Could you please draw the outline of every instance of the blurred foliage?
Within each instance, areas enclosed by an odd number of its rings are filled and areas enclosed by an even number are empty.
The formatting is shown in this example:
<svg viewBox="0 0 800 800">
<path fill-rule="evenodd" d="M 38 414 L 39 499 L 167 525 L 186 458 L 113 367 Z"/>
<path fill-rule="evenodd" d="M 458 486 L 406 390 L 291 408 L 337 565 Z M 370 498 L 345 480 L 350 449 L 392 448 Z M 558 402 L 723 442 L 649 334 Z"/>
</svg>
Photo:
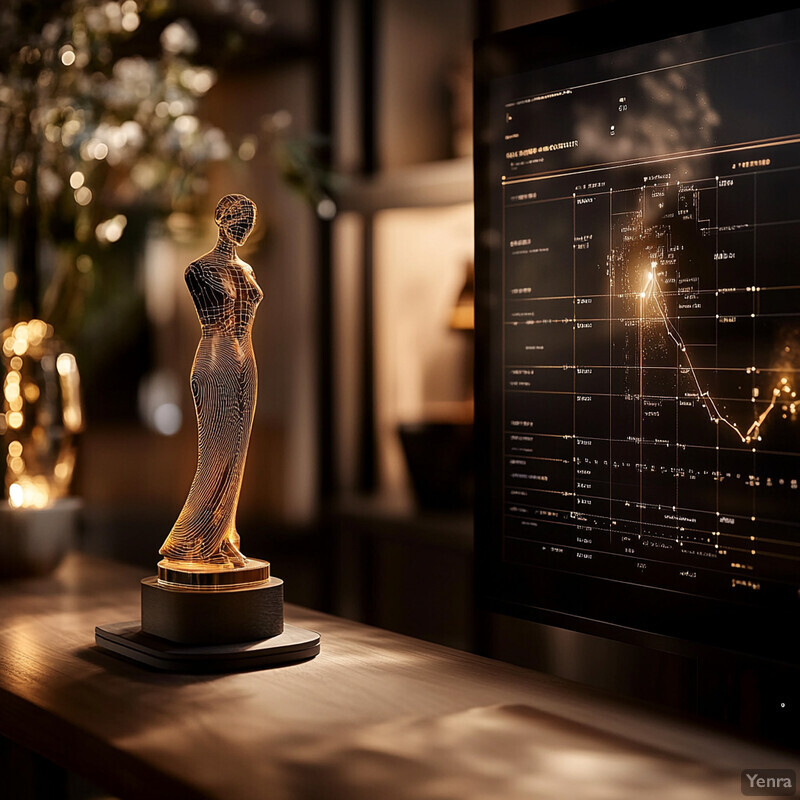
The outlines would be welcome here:
<svg viewBox="0 0 800 800">
<path fill-rule="evenodd" d="M 189 63 L 198 41 L 186 20 L 170 21 L 160 32 L 158 58 L 116 55 L 120 45 L 136 36 L 144 16 L 164 14 L 164 0 L 125 0 L 121 3 L 93 0 L 47 3 L 14 0 L 0 12 L 0 50 L 8 67 L 0 75 L 0 207 L 6 220 L 19 216 L 23 207 L 35 201 L 47 233 L 56 241 L 72 238 L 84 243 L 97 234 L 97 226 L 110 217 L 108 205 L 142 206 L 157 211 L 187 206 L 202 188 L 202 168 L 211 161 L 227 159 L 232 151 L 223 132 L 204 123 L 197 117 L 198 101 L 217 81 L 214 69 Z"/>
<path fill-rule="evenodd" d="M 177 16 L 170 0 L 6 0 L 0 12 L 0 173 L 0 233 L 9 243 L 3 286 L 16 300 L 5 316 L 39 314 L 79 346 L 102 330 L 110 348 L 114 338 L 129 336 L 143 312 L 142 298 L 136 290 L 136 255 L 142 251 L 149 221 L 172 214 L 192 215 L 206 195 L 206 170 L 214 161 L 251 161 L 259 148 L 267 145 L 286 181 L 304 194 L 324 217 L 332 208 L 326 204 L 329 177 L 315 156 L 320 146 L 316 140 L 291 139 L 286 111 L 266 116 L 260 130 L 236 142 L 201 118 L 198 104 L 218 79 L 214 66 L 198 63 L 199 39 L 191 21 Z M 229 33 L 239 29 L 252 36 L 263 35 L 273 22 L 254 0 L 227 0 L 219 11 L 226 23 L 217 27 L 220 41 L 241 47 L 242 36 Z M 220 44 L 218 62 L 226 61 Z"/>
</svg>

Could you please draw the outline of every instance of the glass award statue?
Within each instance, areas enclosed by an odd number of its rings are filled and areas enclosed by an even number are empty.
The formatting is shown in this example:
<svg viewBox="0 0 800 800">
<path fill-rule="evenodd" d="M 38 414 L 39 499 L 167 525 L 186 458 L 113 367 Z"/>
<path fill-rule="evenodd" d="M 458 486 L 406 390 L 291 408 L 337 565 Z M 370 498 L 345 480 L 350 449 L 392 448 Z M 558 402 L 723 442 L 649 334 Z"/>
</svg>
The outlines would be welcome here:
<svg viewBox="0 0 800 800">
<path fill-rule="evenodd" d="M 213 249 L 190 264 L 184 275 L 200 321 L 201 335 L 191 372 L 191 388 L 197 417 L 198 437 L 197 467 L 185 503 L 159 552 L 158 575 L 142 580 L 142 624 L 126 623 L 96 628 L 96 639 L 99 647 L 153 666 L 176 671 L 226 671 L 257 668 L 313 657 L 319 650 L 319 634 L 283 624 L 283 581 L 271 575 L 269 562 L 244 556 L 236 526 L 236 515 L 256 403 L 257 375 L 251 332 L 256 310 L 263 296 L 251 267 L 239 258 L 237 250 L 247 239 L 256 223 L 256 206 L 248 197 L 234 194 L 222 197 L 214 213 L 219 236 Z"/>
</svg>

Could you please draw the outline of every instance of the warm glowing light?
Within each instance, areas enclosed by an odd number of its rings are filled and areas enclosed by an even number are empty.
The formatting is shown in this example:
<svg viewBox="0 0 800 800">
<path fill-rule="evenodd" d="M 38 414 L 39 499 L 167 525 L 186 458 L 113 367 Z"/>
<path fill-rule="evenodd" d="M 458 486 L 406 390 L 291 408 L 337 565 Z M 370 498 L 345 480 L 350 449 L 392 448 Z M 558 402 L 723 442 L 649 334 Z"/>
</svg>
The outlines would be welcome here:
<svg viewBox="0 0 800 800">
<path fill-rule="evenodd" d="M 62 127 L 62 142 L 66 145 L 71 144 L 74 138 L 82 129 L 82 124 L 80 120 L 74 118 L 66 121 Z"/>
<path fill-rule="evenodd" d="M 127 219 L 123 214 L 119 214 L 114 217 L 98 224 L 95 230 L 96 235 L 99 241 L 114 242 L 118 241 L 121 237 L 127 224 Z"/>
<path fill-rule="evenodd" d="M 22 476 L 9 485 L 9 504 L 15 508 L 43 508 L 49 505 L 51 501 L 50 487 L 45 479 L 39 476 L 33 478 Z"/>
<path fill-rule="evenodd" d="M 65 407 L 63 414 L 64 414 L 64 419 L 65 427 L 72 432 L 79 432 L 82 428 L 83 423 L 82 420 L 81 408 L 74 405 Z"/>
<path fill-rule="evenodd" d="M 76 260 L 76 267 L 80 273 L 87 273 L 91 271 L 93 264 L 92 260 L 90 256 L 86 254 L 81 254 Z"/>
<path fill-rule="evenodd" d="M 41 320 L 37 319 L 34 319 L 28 322 L 28 338 L 31 345 L 39 345 L 41 342 L 47 334 L 47 324 Z"/>
<path fill-rule="evenodd" d="M 60 59 L 63 65 L 70 66 L 74 64 L 76 59 L 76 55 L 74 50 L 71 45 L 64 45 L 59 52 Z"/>
<path fill-rule="evenodd" d="M 19 483 L 14 482 L 9 487 L 9 502 L 12 507 L 18 508 L 22 506 L 24 498 L 24 493 L 22 488 Z"/>
<path fill-rule="evenodd" d="M 40 393 L 39 387 L 35 383 L 29 382 L 24 385 L 23 393 L 25 400 L 29 403 L 35 403 L 39 399 Z"/>
<path fill-rule="evenodd" d="M 71 443 L 71 435 L 81 430 L 83 424 L 79 390 L 79 374 L 74 356 L 70 353 L 59 353 L 52 326 L 38 318 L 20 322 L 3 332 L 3 353 L 8 358 L 2 396 L 4 413 L 0 413 L 0 433 L 8 436 L 6 486 L 10 505 L 17 508 L 44 508 L 67 493 L 74 468 L 74 450 Z M 29 412 L 23 409 L 25 402 L 36 405 Z"/>
<path fill-rule="evenodd" d="M 69 182 L 72 189 L 76 190 L 83 186 L 85 182 L 85 176 L 82 171 L 76 170 L 70 176 Z"/>
<path fill-rule="evenodd" d="M 331 198 L 326 197 L 317 202 L 316 211 L 319 218 L 325 220 L 333 220 L 337 212 L 337 207 L 335 203 Z"/>
<path fill-rule="evenodd" d="M 655 277 L 655 271 L 651 271 L 647 273 L 645 283 L 643 289 L 640 294 L 640 298 L 646 298 L 653 282 Z M 656 265 L 654 261 L 651 267 L 655 268 Z"/>
<path fill-rule="evenodd" d="M 248 161 L 255 157 L 257 147 L 254 137 L 248 137 L 242 141 L 237 151 L 240 159 L 244 161 Z"/>
<path fill-rule="evenodd" d="M 59 375 L 66 376 L 78 370 L 75 358 L 71 353 L 61 353 L 57 359 L 56 365 Z"/>
<path fill-rule="evenodd" d="M 62 481 L 68 480 L 71 475 L 71 471 L 70 467 L 66 462 L 60 462 L 56 464 L 54 469 L 54 473 L 57 478 Z"/>
<path fill-rule="evenodd" d="M 166 52 L 174 54 L 191 52 L 197 48 L 197 39 L 194 33 L 187 23 L 179 19 L 178 21 L 171 23 L 161 32 L 160 41 L 162 47 Z"/>
<path fill-rule="evenodd" d="M 169 114 L 177 118 L 186 112 L 191 107 L 181 99 L 177 99 L 169 102 L 168 109 Z"/>
<path fill-rule="evenodd" d="M 16 273 L 12 271 L 6 271 L 3 276 L 3 288 L 7 291 L 12 291 L 17 287 L 18 279 Z"/>
<path fill-rule="evenodd" d="M 251 24 L 258 27 L 262 27 L 268 24 L 270 19 L 264 10 L 259 8 L 253 7 L 250 11 L 248 17 Z"/>
<path fill-rule="evenodd" d="M 91 202 L 93 196 L 91 191 L 87 186 L 83 186 L 75 191 L 74 196 L 75 201 L 78 205 L 85 206 Z"/>
<path fill-rule="evenodd" d="M 209 69 L 195 68 L 191 68 L 183 71 L 181 75 L 181 82 L 189 89 L 197 95 L 202 95 L 209 91 L 216 81 L 216 75 L 214 71 Z"/>
<path fill-rule="evenodd" d="M 82 407 L 80 401 L 80 382 L 77 363 L 73 354 L 69 353 L 62 353 L 57 357 L 56 368 L 60 378 L 60 383 L 63 399 L 63 414 L 64 426 L 68 431 L 78 433 L 83 427 Z"/>
<path fill-rule="evenodd" d="M 287 129 L 292 124 L 292 113 L 285 109 L 282 109 L 275 112 L 271 115 L 265 118 L 263 122 L 264 126 L 269 130 L 278 131 Z"/>
<path fill-rule="evenodd" d="M 125 13 L 122 18 L 120 23 L 123 30 L 130 32 L 135 31 L 139 26 L 140 22 L 138 14 L 134 13 Z"/>
<path fill-rule="evenodd" d="M 199 127 L 199 119 L 192 115 L 185 114 L 180 116 L 175 120 L 174 125 L 175 128 L 179 133 L 189 135 L 195 133 Z"/>
<path fill-rule="evenodd" d="M 153 424 L 159 433 L 168 436 L 176 434 L 180 429 L 182 422 L 182 413 L 178 405 L 174 403 L 163 403 L 156 408 L 153 413 Z"/>
</svg>

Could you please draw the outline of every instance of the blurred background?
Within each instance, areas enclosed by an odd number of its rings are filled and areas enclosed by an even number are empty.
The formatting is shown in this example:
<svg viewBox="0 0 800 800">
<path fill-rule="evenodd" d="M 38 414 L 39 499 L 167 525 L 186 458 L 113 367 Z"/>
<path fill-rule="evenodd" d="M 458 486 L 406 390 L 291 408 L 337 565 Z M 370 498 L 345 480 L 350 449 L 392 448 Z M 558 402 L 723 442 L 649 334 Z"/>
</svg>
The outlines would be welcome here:
<svg viewBox="0 0 800 800">
<path fill-rule="evenodd" d="M 0 267 L 4 324 L 6 488 L 12 507 L 40 506 L 67 490 L 83 502 L 77 545 L 85 551 L 128 561 L 153 572 L 158 551 L 184 501 L 196 464 L 196 426 L 188 378 L 200 328 L 182 276 L 187 264 L 214 245 L 213 208 L 225 193 L 245 193 L 259 205 L 258 228 L 242 251 L 265 293 L 253 330 L 259 373 L 258 404 L 237 520 L 245 553 L 272 561 L 274 572 L 286 581 L 288 600 L 466 649 L 476 645 L 472 603 L 472 38 L 574 10 L 587 2 L 503 0 L 187 0 L 8 0 L 0 14 Z M 69 410 L 73 365 L 58 358 L 64 416 L 48 451 L 60 486 L 37 488 L 24 474 L 33 445 L 22 443 L 24 404 L 44 397 L 50 339 L 76 357 L 84 411 Z M 36 357 L 43 388 L 29 388 L 22 359 Z M 30 433 L 41 450 L 42 427 Z"/>
</svg>

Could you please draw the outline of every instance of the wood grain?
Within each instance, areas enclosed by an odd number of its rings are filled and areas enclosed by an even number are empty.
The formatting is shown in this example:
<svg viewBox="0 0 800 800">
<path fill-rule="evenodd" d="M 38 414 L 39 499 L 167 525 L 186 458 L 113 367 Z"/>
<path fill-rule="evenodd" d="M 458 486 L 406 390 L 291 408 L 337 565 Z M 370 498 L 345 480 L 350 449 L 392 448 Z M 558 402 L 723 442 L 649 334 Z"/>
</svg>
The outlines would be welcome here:
<svg viewBox="0 0 800 800">
<path fill-rule="evenodd" d="M 796 766 L 789 757 L 618 703 L 575 686 L 522 669 L 287 605 L 286 621 L 322 633 L 323 651 L 311 661 L 260 672 L 218 676 L 184 676 L 151 672 L 99 652 L 93 645 L 94 626 L 138 617 L 140 571 L 84 556 L 74 555 L 50 578 L 0 584 L 0 733 L 85 776 L 123 798 L 230 798 L 234 800 L 301 798 L 498 798 L 564 797 L 668 798 L 670 788 L 692 789 L 691 798 L 737 797 L 741 768 Z"/>
</svg>

